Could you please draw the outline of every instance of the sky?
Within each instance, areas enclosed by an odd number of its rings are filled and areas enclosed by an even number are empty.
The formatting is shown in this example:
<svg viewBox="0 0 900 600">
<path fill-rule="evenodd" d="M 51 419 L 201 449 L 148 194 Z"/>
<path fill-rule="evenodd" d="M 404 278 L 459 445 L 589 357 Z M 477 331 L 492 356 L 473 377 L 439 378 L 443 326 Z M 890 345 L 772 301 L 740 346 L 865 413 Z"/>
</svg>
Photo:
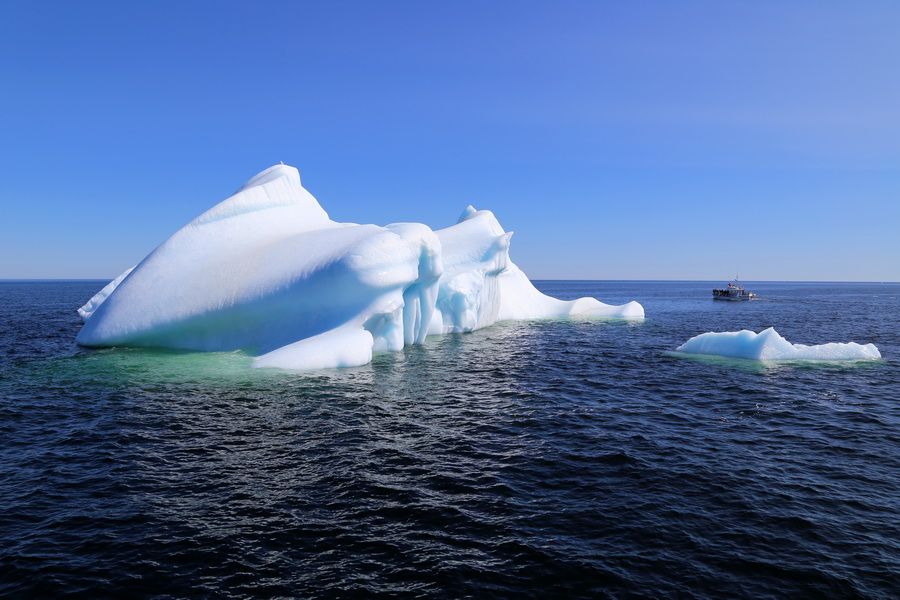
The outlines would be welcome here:
<svg viewBox="0 0 900 600">
<path fill-rule="evenodd" d="M 513 237 L 510 256 L 534 279 L 726 279 L 738 272 L 743 280 L 900 281 L 900 2 L 691 2 L 384 2 L 3 2 L 0 6 L 0 278 L 110 278 L 134 264 L 189 220 L 232 193 L 255 173 L 279 161 L 299 167 L 304 184 L 335 220 L 370 223 L 419 221 L 436 228 L 453 224 L 467 203 L 493 210 Z"/>
</svg>

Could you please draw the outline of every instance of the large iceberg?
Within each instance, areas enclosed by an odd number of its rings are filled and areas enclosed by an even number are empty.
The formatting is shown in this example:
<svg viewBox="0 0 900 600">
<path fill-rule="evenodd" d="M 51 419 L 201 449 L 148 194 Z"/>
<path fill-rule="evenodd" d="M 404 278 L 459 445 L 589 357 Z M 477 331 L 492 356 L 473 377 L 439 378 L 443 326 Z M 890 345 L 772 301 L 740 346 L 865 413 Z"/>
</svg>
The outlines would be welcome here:
<svg viewBox="0 0 900 600">
<path fill-rule="evenodd" d="M 501 320 L 576 317 L 642 319 L 645 311 L 636 301 L 613 307 L 590 297 L 566 302 L 541 294 L 509 258 L 510 232 L 505 232 L 491 211 L 466 208 L 456 225 L 434 231 L 420 223 L 400 223 L 382 226 L 334 222 L 302 184 L 297 168 L 281 164 L 262 171 L 232 195 L 184 226 L 137 265 L 110 283 L 78 310 L 85 323 L 76 340 L 83 346 L 144 346 L 206 351 L 243 350 L 255 356 L 254 365 L 302 370 L 366 364 L 376 351 L 397 351 L 407 345 L 422 343 L 427 335 L 478 330 Z"/>
<path fill-rule="evenodd" d="M 875 360 L 882 358 L 878 348 L 873 344 L 862 345 L 854 342 L 844 343 L 830 343 L 815 345 L 792 344 L 771 327 L 758 333 L 748 330 L 732 332 L 712 332 L 701 334 L 690 339 L 675 350 L 681 353 L 711 355 L 765 361 L 842 361 Z"/>
</svg>

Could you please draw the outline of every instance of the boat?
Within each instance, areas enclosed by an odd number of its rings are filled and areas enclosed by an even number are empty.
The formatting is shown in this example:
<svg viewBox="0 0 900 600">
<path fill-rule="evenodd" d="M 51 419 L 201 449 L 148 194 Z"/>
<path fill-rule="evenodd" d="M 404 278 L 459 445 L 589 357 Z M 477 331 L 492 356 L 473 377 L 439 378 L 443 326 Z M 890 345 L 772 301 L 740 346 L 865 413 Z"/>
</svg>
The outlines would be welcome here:
<svg viewBox="0 0 900 600">
<path fill-rule="evenodd" d="M 729 282 L 725 288 L 713 289 L 713 300 L 739 301 L 748 301 L 758 298 L 757 294 L 747 290 L 738 284 L 737 278 L 733 282 Z"/>
</svg>

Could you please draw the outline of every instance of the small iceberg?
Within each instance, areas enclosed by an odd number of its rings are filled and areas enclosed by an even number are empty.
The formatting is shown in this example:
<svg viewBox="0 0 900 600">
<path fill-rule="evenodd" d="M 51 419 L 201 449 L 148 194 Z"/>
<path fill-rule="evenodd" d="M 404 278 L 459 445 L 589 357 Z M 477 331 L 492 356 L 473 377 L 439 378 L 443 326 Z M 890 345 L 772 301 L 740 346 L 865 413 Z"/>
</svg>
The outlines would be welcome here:
<svg viewBox="0 0 900 600">
<path fill-rule="evenodd" d="M 862 345 L 854 342 L 844 343 L 829 343 L 818 345 L 791 344 L 774 329 L 770 327 L 758 333 L 748 330 L 732 332 L 709 332 L 695 336 L 677 348 L 677 352 L 699 355 L 708 355 L 764 361 L 850 361 L 877 360 L 882 357 L 878 349 L 873 343 Z"/>
</svg>

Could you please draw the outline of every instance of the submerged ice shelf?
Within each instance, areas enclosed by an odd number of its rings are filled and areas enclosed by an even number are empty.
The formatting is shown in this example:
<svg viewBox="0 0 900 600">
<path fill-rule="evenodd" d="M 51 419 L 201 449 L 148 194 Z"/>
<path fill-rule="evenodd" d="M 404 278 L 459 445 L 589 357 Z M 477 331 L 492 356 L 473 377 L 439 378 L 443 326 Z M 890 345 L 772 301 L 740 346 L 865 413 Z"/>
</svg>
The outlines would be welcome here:
<svg viewBox="0 0 900 600">
<path fill-rule="evenodd" d="M 792 344 L 784 338 L 772 327 L 758 333 L 748 330 L 732 332 L 709 332 L 693 337 L 676 349 L 676 351 L 689 354 L 711 355 L 765 361 L 842 361 L 875 360 L 882 358 L 878 348 L 873 344 L 862 345 L 854 342 L 844 343 L 830 343 L 815 345 Z"/>
<path fill-rule="evenodd" d="M 577 317 L 642 319 L 645 311 L 637 301 L 614 307 L 589 297 L 566 302 L 541 294 L 509 257 L 511 232 L 505 232 L 492 212 L 468 207 L 455 225 L 435 231 L 420 223 L 400 223 L 383 226 L 333 222 L 312 195 L 302 187 L 298 169 L 277 164 L 253 177 L 235 193 L 184 226 L 135 266 L 104 287 L 78 311 L 85 323 L 76 340 L 83 346 L 144 346 L 206 351 L 243 350 L 255 355 L 254 366 L 302 370 L 367 364 L 375 351 L 397 351 L 407 345 L 422 343 L 427 335 L 473 331 L 502 320 Z"/>
</svg>

